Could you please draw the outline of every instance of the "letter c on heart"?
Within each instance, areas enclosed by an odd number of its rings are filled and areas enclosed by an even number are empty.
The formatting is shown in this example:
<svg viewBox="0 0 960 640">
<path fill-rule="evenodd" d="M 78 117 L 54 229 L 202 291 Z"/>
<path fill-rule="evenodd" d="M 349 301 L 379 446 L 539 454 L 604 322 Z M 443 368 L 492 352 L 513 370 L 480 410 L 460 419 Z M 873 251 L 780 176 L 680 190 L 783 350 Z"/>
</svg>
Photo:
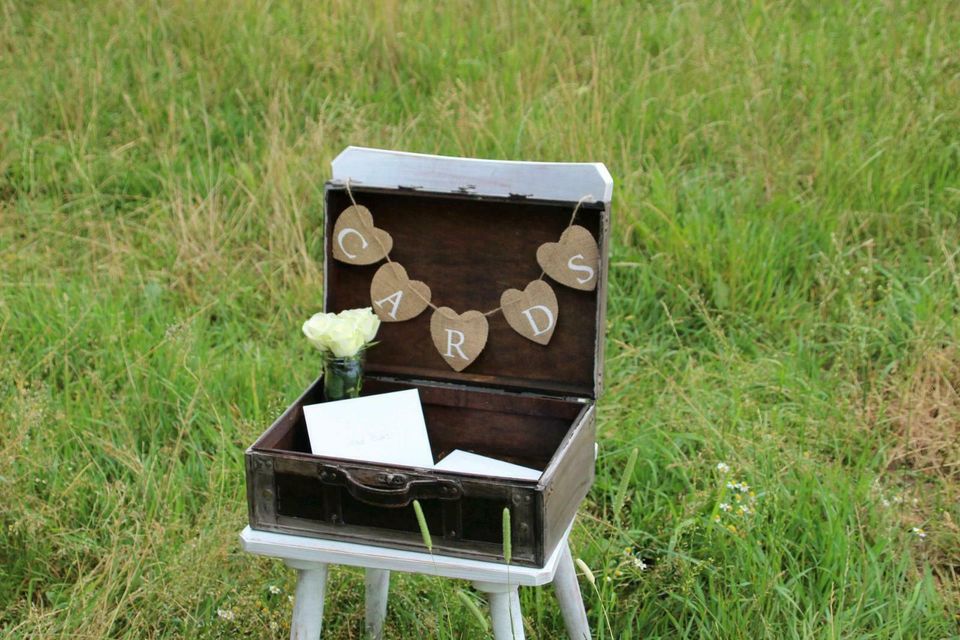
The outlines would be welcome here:
<svg viewBox="0 0 960 640">
<path fill-rule="evenodd" d="M 357 256 L 355 254 L 351 254 L 344 246 L 344 239 L 351 234 L 359 237 L 361 244 L 361 249 L 365 249 L 368 245 L 368 242 L 361 233 L 354 229 L 348 227 L 341 230 L 337 235 L 337 241 L 340 248 L 347 257 L 354 260 Z"/>
</svg>

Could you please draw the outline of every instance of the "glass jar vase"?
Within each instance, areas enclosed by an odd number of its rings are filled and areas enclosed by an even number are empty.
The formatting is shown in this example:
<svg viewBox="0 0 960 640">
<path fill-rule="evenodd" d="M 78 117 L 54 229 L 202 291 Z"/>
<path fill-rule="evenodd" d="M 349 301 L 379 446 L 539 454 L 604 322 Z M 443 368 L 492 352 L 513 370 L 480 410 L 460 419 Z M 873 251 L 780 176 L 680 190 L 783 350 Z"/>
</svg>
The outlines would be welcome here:
<svg viewBox="0 0 960 640">
<path fill-rule="evenodd" d="M 365 351 L 361 350 L 354 356 L 338 357 L 328 353 L 324 357 L 323 378 L 324 400 L 333 401 L 359 397 L 362 386 L 364 369 Z"/>
</svg>

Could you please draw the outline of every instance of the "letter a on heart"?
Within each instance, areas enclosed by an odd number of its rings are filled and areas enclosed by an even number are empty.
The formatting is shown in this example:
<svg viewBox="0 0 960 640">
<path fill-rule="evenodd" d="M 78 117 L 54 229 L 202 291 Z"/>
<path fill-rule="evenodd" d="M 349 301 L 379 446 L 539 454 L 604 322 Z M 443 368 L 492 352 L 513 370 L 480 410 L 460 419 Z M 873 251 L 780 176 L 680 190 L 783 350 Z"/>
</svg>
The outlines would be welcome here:
<svg viewBox="0 0 960 640">
<path fill-rule="evenodd" d="M 489 327 L 486 317 L 478 311 L 472 310 L 459 314 L 449 307 L 440 307 L 431 316 L 431 334 L 434 344 L 444 361 L 455 371 L 461 371 L 471 364 L 480 354 L 485 346 L 488 337 Z"/>
<path fill-rule="evenodd" d="M 372 307 L 379 318 L 385 322 L 401 322 L 414 318 L 424 311 L 430 302 L 431 289 L 424 282 L 410 280 L 404 267 L 396 262 L 389 262 L 379 268 L 372 279 L 370 290 Z"/>
</svg>

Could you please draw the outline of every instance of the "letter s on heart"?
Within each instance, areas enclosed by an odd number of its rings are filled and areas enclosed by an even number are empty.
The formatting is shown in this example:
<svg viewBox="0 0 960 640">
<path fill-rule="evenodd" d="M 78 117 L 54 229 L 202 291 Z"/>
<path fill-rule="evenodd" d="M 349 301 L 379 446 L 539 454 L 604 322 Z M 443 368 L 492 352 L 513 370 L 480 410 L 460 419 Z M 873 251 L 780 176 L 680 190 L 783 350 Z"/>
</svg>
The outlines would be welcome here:
<svg viewBox="0 0 960 640">
<path fill-rule="evenodd" d="M 581 254 L 576 254 L 568 260 L 567 266 L 571 271 L 588 274 L 584 277 L 575 276 L 578 283 L 585 284 L 591 281 L 595 276 L 595 270 L 589 266 L 584 264 L 574 263 L 578 259 L 583 260 L 584 256 Z"/>
</svg>

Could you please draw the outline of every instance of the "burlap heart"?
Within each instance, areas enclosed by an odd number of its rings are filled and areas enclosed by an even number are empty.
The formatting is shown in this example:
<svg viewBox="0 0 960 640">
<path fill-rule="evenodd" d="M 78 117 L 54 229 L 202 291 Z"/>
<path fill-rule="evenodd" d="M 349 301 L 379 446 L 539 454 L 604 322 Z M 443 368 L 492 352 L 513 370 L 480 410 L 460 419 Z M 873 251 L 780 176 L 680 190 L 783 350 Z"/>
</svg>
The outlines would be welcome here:
<svg viewBox="0 0 960 640">
<path fill-rule="evenodd" d="M 501 305 L 503 314 L 509 325 L 520 335 L 541 345 L 548 345 L 557 325 L 559 310 L 556 295 L 548 283 L 542 280 L 536 280 L 529 283 L 524 290 L 508 289 L 501 295 Z"/>
<path fill-rule="evenodd" d="M 332 247 L 332 255 L 336 260 L 355 265 L 366 265 L 373 264 L 385 258 L 392 248 L 393 240 L 387 232 L 375 227 L 370 211 L 361 205 L 347 207 L 338 217 L 333 230 Z"/>
<path fill-rule="evenodd" d="M 579 290 L 590 291 L 595 289 L 599 274 L 599 249 L 596 241 L 588 230 L 578 225 L 573 225 L 564 231 L 558 243 L 544 243 L 537 249 L 537 261 L 545 273 L 560 284 Z"/>
<path fill-rule="evenodd" d="M 423 282 L 410 280 L 405 269 L 399 263 L 389 262 L 379 268 L 372 279 L 370 289 L 372 307 L 379 318 L 385 322 L 402 322 L 418 316 L 428 306 L 431 296 L 431 289 Z"/>
<path fill-rule="evenodd" d="M 434 344 L 440 354 L 450 367 L 459 372 L 466 368 L 480 355 L 488 339 L 489 326 L 486 317 L 478 311 L 472 310 L 459 314 L 448 307 L 439 307 L 431 317 L 431 333 Z"/>
</svg>

